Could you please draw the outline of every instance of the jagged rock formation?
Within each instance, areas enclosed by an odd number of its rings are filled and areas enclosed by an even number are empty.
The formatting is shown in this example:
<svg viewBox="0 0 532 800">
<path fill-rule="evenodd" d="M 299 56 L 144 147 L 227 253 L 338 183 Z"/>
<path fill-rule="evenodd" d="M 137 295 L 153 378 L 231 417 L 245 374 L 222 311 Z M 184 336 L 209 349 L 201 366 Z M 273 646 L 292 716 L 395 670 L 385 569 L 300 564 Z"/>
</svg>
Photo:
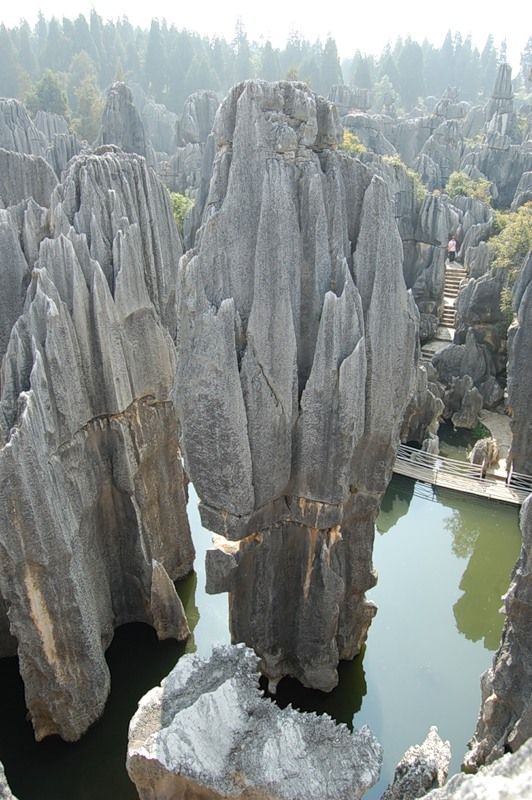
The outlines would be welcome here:
<svg viewBox="0 0 532 800">
<path fill-rule="evenodd" d="M 12 793 L 7 781 L 2 763 L 0 761 L 0 800 L 18 800 Z"/>
<path fill-rule="evenodd" d="M 390 140 L 407 166 L 414 167 L 417 159 L 425 143 L 429 138 L 441 122 L 436 116 L 430 116 L 428 117 L 420 117 L 413 119 L 403 119 L 398 121 L 394 126 Z"/>
<path fill-rule="evenodd" d="M 485 109 L 485 141 L 465 153 L 462 162 L 461 169 L 484 176 L 493 183 L 494 204 L 498 207 L 508 208 L 513 200 L 523 173 L 532 171 L 532 142 L 523 142 L 518 126 L 514 106 L 511 79 L 511 68 L 506 64 L 500 64 L 492 95 Z"/>
<path fill-rule="evenodd" d="M 157 154 L 170 154 L 175 151 L 177 142 L 176 137 L 176 129 L 178 121 L 178 115 L 168 110 L 164 105 L 156 103 L 152 101 L 148 101 L 143 105 L 141 117 L 148 138 Z"/>
<path fill-rule="evenodd" d="M 459 91 L 458 87 L 454 87 L 448 86 L 440 99 L 434 106 L 433 113 L 437 116 L 446 120 L 457 119 L 462 119 L 467 116 L 470 109 L 470 104 L 465 101 L 459 101 Z"/>
<path fill-rule="evenodd" d="M 484 407 L 493 408 L 502 401 L 506 379 L 506 363 L 507 359 L 506 340 L 506 315 L 501 309 L 501 293 L 507 281 L 505 270 L 495 268 L 477 278 L 472 278 L 461 286 L 456 303 L 456 323 L 455 344 L 460 345 L 469 343 L 471 354 L 468 358 L 468 364 L 463 366 L 460 375 L 466 374 L 467 370 L 482 395 Z M 475 367 L 472 363 L 471 358 L 479 358 Z M 475 347 L 471 344 L 474 337 Z M 472 354 L 475 349 L 476 356 Z"/>
<path fill-rule="evenodd" d="M 30 280 L 31 270 L 38 256 L 39 245 L 43 238 L 49 234 L 49 222 L 47 210 L 30 199 L 4 210 L 0 209 L 0 262 L 1 266 L 0 279 L 0 363 L 6 350 L 12 327 L 23 309 L 25 293 Z"/>
<path fill-rule="evenodd" d="M 212 130 L 216 113 L 220 103 L 218 97 L 215 92 L 208 90 L 203 90 L 191 94 L 185 101 L 182 115 L 177 124 L 177 141 L 179 146 L 184 146 L 189 143 L 200 144 L 206 141 Z"/>
<path fill-rule="evenodd" d="M 185 194 L 194 201 L 194 206 L 186 213 L 184 221 L 184 239 L 186 250 L 194 246 L 196 234 L 201 224 L 207 200 L 215 153 L 214 137 L 211 132 L 219 102 L 217 95 L 211 91 L 199 91 L 189 96 L 185 102 L 183 113 L 177 124 L 176 135 L 178 145 L 167 162 L 162 162 L 159 167 L 160 176 L 170 190 Z"/>
<path fill-rule="evenodd" d="M 424 144 L 419 154 L 437 165 L 441 186 L 433 188 L 444 188 L 451 174 L 459 169 L 462 155 L 462 140 L 459 123 L 454 118 L 441 122 Z"/>
<path fill-rule="evenodd" d="M 195 177 L 196 184 L 194 189 L 188 188 L 188 193 L 194 197 L 194 204 L 186 214 L 183 223 L 183 237 L 185 248 L 190 249 L 194 246 L 196 235 L 201 226 L 204 214 L 206 210 L 209 195 L 210 181 L 212 176 L 215 156 L 215 142 L 214 135 L 210 134 L 206 142 L 202 147 L 202 157 L 199 172 Z"/>
<path fill-rule="evenodd" d="M 516 189 L 514 197 L 512 201 L 511 208 L 512 211 L 516 211 L 520 206 L 532 201 L 532 171 L 529 171 L 522 174 Z"/>
<path fill-rule="evenodd" d="M 23 105 L 17 100 L 0 98 L 0 147 L 12 151 L 45 157 L 46 148 L 46 140 L 42 133 L 36 128 Z"/>
<path fill-rule="evenodd" d="M 517 119 L 514 110 L 512 83 L 512 70 L 508 63 L 500 63 L 492 94 L 485 110 L 488 136 L 497 137 L 507 137 L 515 141 L 519 141 L 517 129 Z"/>
<path fill-rule="evenodd" d="M 392 155 L 396 154 L 395 148 L 386 137 L 389 127 L 386 123 L 386 118 L 376 115 L 359 112 L 360 113 L 351 112 L 341 119 L 345 128 L 356 134 L 362 144 L 374 153 L 382 155 Z"/>
<path fill-rule="evenodd" d="M 56 113 L 39 110 L 35 116 L 34 125 L 44 136 L 47 141 L 50 145 L 56 135 L 61 135 L 68 134 L 69 132 L 68 124 L 64 117 Z"/>
<path fill-rule="evenodd" d="M 192 655 L 184 656 L 161 684 L 143 697 L 130 724 L 127 760 L 127 768 L 141 799 L 186 796 L 188 800 L 227 798 L 245 798 L 251 800 L 357 800 L 377 781 L 382 757 L 382 749 L 367 727 L 350 733 L 345 725 L 337 725 L 326 715 L 300 713 L 290 708 L 282 710 L 263 696 L 258 687 L 257 659 L 251 650 L 241 646 L 216 647 L 208 660 Z"/>
<path fill-rule="evenodd" d="M 425 795 L 426 800 L 489 800 L 528 800 L 532 795 L 532 741 L 528 741 L 516 753 L 508 754 L 486 767 L 481 768 L 476 775 L 470 775 L 458 774 L 452 777 L 444 787 L 432 791 Z"/>
<path fill-rule="evenodd" d="M 329 101 L 336 105 L 339 113 L 342 117 L 355 110 L 365 111 L 369 110 L 371 103 L 371 94 L 368 89 L 360 88 L 354 88 L 344 85 L 335 85 L 331 87 L 328 97 Z"/>
<path fill-rule="evenodd" d="M 59 180 L 72 158 L 80 153 L 82 149 L 82 145 L 76 135 L 72 133 L 55 134 L 47 150 L 46 158 L 52 167 Z"/>
<path fill-rule="evenodd" d="M 478 420 L 478 416 L 483 404 L 483 397 L 477 386 L 485 387 L 487 392 L 492 365 L 485 349 L 479 346 L 472 331 L 467 334 L 464 345 L 450 345 L 436 354 L 432 360 L 438 374 L 438 380 L 446 387 L 443 399 L 445 408 L 443 414 L 444 419 L 451 419 L 455 427 L 473 428 Z"/>
<path fill-rule="evenodd" d="M 407 750 L 399 762 L 395 770 L 393 783 L 382 795 L 381 800 L 414 800 L 427 794 L 430 790 L 441 786 L 445 783 L 451 758 L 451 749 L 448 741 L 444 742 L 438 734 L 437 728 L 433 726 L 421 745 L 414 745 Z"/>
<path fill-rule="evenodd" d="M 46 158 L 59 178 L 70 160 L 81 151 L 81 144 L 76 135 L 70 132 L 67 122 L 62 116 L 54 113 L 39 110 L 35 117 L 35 125 L 42 133 L 47 143 Z"/>
<path fill-rule="evenodd" d="M 488 437 L 478 440 L 469 454 L 468 459 L 471 464 L 482 466 L 482 477 L 485 477 L 489 468 L 497 465 L 499 460 L 499 449 L 496 439 Z"/>
<path fill-rule="evenodd" d="M 475 770 L 481 765 L 490 763 L 509 751 L 514 752 L 532 737 L 532 516 L 532 495 L 522 505 L 521 515 L 522 549 L 513 571 L 509 589 L 504 598 L 506 620 L 501 643 L 490 668 L 481 678 L 482 704 L 477 727 L 464 763 L 469 772 Z"/>
<path fill-rule="evenodd" d="M 464 267 L 470 278 L 478 278 L 486 274 L 490 267 L 492 256 L 489 246 L 486 242 L 481 242 L 476 246 L 471 246 L 464 252 Z"/>
<path fill-rule="evenodd" d="M 417 370 L 417 378 L 415 390 L 405 412 L 400 437 L 402 442 L 416 442 L 425 449 L 429 449 L 429 441 L 433 441 L 436 436 L 444 409 L 444 404 L 441 398 L 439 387 L 435 386 L 434 382 L 429 380 L 428 370 L 433 370 L 430 366 L 419 364 Z"/>
<path fill-rule="evenodd" d="M 512 441 L 510 459 L 516 472 L 532 475 L 532 413 L 530 402 L 532 387 L 532 377 L 530 359 L 532 348 L 532 252 L 530 252 L 522 269 L 513 294 L 513 308 L 518 320 L 510 328 L 508 334 L 508 399 L 512 417 Z"/>
<path fill-rule="evenodd" d="M 165 190 L 142 158 L 107 148 L 76 159 L 53 195 L 49 215 L 50 238 L 42 238 L 22 314 L 14 324 L 4 356 L 0 380 L 0 596 L 1 630 L 5 631 L 8 614 L 10 635 L 15 637 L 28 708 L 37 739 L 55 733 L 75 741 L 101 713 L 109 690 L 109 673 L 104 654 L 116 626 L 133 620 L 151 623 L 160 637 L 187 635 L 186 619 L 172 581 L 190 571 L 194 554 L 186 514 L 186 483 L 179 456 L 177 419 L 171 397 L 175 377 L 176 275 L 181 246 Z M 25 284 L 25 265 L 33 262 L 30 248 L 24 249 L 24 226 L 39 220 L 39 211 L 30 205 L 6 212 L 19 221 L 19 283 Z M 8 249 L 17 250 L 17 236 L 7 224 L 0 232 L 10 234 Z M 41 234 L 37 228 L 27 242 L 35 247 Z M 0 640 L 7 651 L 13 640 Z"/>
<path fill-rule="evenodd" d="M 131 91 L 124 83 L 119 81 L 112 84 L 107 91 L 106 102 L 102 116 L 101 128 L 97 141 L 97 145 L 115 144 L 127 153 L 134 153 L 144 156 L 151 165 L 155 165 L 155 158 L 138 112 L 133 102 Z"/>
<path fill-rule="evenodd" d="M 371 561 L 374 522 L 381 494 L 390 478 L 402 417 L 413 388 L 417 312 L 402 278 L 402 250 L 386 185 L 358 161 L 334 150 L 342 134 L 335 108 L 301 84 L 246 82 L 233 89 L 218 112 L 214 131 L 218 149 L 199 246 L 181 259 L 177 397 L 187 471 L 200 495 L 203 524 L 237 544 L 210 555 L 208 565 L 217 588 L 231 591 L 231 628 L 234 641 L 245 641 L 261 655 L 261 667 L 274 685 L 286 673 L 310 685 L 329 690 L 337 683 L 336 667 L 339 658 L 351 658 L 358 652 L 375 609 L 364 601 L 364 593 L 374 582 Z"/>
<path fill-rule="evenodd" d="M 49 206 L 51 194 L 57 182 L 56 176 L 47 162 L 40 156 L 31 155 L 10 151 L 0 148 L 0 208 L 6 208 L 31 197 L 41 206 Z"/>
</svg>

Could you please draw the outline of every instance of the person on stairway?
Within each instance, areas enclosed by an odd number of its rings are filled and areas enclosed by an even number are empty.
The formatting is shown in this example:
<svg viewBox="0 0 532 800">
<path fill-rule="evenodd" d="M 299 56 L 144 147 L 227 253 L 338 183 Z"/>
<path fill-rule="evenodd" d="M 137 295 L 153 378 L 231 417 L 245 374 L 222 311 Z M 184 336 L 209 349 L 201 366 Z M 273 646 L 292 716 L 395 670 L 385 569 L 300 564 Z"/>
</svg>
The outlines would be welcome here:
<svg viewBox="0 0 532 800">
<path fill-rule="evenodd" d="M 448 258 L 449 262 L 454 262 L 456 257 L 457 247 L 457 242 L 455 238 L 454 234 L 451 234 L 451 238 L 449 240 L 447 248 Z"/>
</svg>

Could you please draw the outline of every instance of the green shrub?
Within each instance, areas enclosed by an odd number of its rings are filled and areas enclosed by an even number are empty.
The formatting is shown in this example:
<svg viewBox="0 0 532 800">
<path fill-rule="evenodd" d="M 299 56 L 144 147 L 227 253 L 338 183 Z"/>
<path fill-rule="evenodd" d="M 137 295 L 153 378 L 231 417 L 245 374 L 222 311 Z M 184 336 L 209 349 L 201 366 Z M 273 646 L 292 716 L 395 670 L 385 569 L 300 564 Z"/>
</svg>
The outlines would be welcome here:
<svg viewBox="0 0 532 800">
<path fill-rule="evenodd" d="M 494 255 L 493 266 L 509 270 L 511 276 L 516 277 L 519 272 L 528 253 L 532 248 L 532 200 L 522 206 L 516 211 L 501 216 L 500 220 L 502 224 L 501 230 L 496 236 L 492 236 L 489 241 L 489 246 Z"/>
<path fill-rule="evenodd" d="M 455 171 L 450 175 L 444 191 L 451 197 L 462 196 L 474 198 L 482 201 L 488 205 L 491 205 L 491 182 L 484 178 L 476 179 L 470 178 L 466 173 L 459 171 Z"/>
<path fill-rule="evenodd" d="M 517 211 L 497 214 L 495 222 L 497 233 L 490 238 L 488 244 L 493 257 L 492 266 L 500 269 L 504 269 L 507 273 L 505 285 L 501 292 L 500 308 L 504 315 L 504 323 L 507 327 L 511 324 L 513 316 L 512 307 L 512 290 L 527 255 L 532 248 L 532 201 L 520 207 Z"/>
<path fill-rule="evenodd" d="M 343 140 L 339 147 L 340 149 L 353 155 L 357 155 L 366 152 L 367 150 L 366 146 L 362 143 L 357 135 L 347 129 L 344 129 Z"/>
<path fill-rule="evenodd" d="M 194 205 L 194 201 L 185 195 L 175 192 L 170 192 L 170 199 L 171 197 L 173 215 L 179 231 L 182 236 L 183 234 L 183 228 L 184 218 L 186 214 Z"/>
</svg>

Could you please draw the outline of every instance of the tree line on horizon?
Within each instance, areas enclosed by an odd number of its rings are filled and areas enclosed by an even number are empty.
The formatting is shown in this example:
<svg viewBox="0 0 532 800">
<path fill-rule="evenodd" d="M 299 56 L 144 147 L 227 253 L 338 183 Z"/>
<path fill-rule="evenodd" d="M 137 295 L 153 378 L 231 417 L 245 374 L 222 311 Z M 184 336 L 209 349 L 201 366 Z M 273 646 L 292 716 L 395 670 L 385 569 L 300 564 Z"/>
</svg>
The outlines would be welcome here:
<svg viewBox="0 0 532 800">
<path fill-rule="evenodd" d="M 386 45 L 379 56 L 368 55 L 359 50 L 341 63 L 334 38 L 328 36 L 325 42 L 311 42 L 292 32 L 283 48 L 276 48 L 268 41 L 261 43 L 250 41 L 241 22 L 237 22 L 232 42 L 220 37 L 209 38 L 154 19 L 148 30 L 132 25 L 127 18 L 106 21 L 93 10 L 87 19 L 82 13 L 74 19 L 46 19 L 41 12 L 33 28 L 24 20 L 14 27 L 0 26 L 0 96 L 23 99 L 32 113 L 41 109 L 63 114 L 84 138 L 91 139 L 98 124 L 105 90 L 114 79 L 140 85 L 145 92 L 178 114 L 187 96 L 198 89 L 210 89 L 224 94 L 233 84 L 248 78 L 303 80 L 314 90 L 326 96 L 333 85 L 342 84 L 371 91 L 374 97 L 374 109 L 380 111 L 385 97 L 407 112 L 427 96 L 440 97 L 448 85 L 458 87 L 461 99 L 475 101 L 490 95 L 499 63 L 506 61 L 505 42 L 497 48 L 491 34 L 480 51 L 458 33 L 447 32 L 440 48 L 426 41 L 420 44 L 408 37 Z M 532 40 L 531 36 L 521 56 L 521 69 L 516 83 L 531 91 L 529 80 L 532 70 Z"/>
</svg>

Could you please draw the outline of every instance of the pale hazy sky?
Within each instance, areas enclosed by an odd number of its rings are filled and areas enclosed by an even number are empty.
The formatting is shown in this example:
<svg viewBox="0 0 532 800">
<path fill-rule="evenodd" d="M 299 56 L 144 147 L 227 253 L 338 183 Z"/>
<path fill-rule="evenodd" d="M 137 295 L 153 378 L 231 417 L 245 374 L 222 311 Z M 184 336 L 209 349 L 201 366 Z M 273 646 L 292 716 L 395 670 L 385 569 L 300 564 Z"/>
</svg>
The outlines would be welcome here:
<svg viewBox="0 0 532 800">
<path fill-rule="evenodd" d="M 221 35 L 229 39 L 233 37 L 236 19 L 241 16 L 250 39 L 270 38 L 275 45 L 282 45 L 291 30 L 297 30 L 306 38 L 324 40 L 330 32 L 335 39 L 342 57 L 351 57 L 357 49 L 378 54 L 387 41 L 394 41 L 398 35 L 410 35 L 419 42 L 425 38 L 440 46 L 448 29 L 472 35 L 473 43 L 481 49 L 489 33 L 493 33 L 497 47 L 503 38 L 507 39 L 509 60 L 516 71 L 519 64 L 519 56 L 532 32 L 532 2 L 528 0 L 483 0 L 448 0 L 440 3 L 433 0 L 350 0 L 346 5 L 339 2 L 325 4 L 311 0 L 263 0 L 257 3 L 245 3 L 240 0 L 181 0 L 153 0 L 140 4 L 134 0 L 60 0 L 0 0 L 0 20 L 11 27 L 23 16 L 32 24 L 40 7 L 46 17 L 54 16 L 74 18 L 79 13 L 89 14 L 92 7 L 105 19 L 126 15 L 132 23 L 146 26 L 153 17 L 166 20 L 180 28 L 187 28 L 209 36 Z"/>
</svg>

